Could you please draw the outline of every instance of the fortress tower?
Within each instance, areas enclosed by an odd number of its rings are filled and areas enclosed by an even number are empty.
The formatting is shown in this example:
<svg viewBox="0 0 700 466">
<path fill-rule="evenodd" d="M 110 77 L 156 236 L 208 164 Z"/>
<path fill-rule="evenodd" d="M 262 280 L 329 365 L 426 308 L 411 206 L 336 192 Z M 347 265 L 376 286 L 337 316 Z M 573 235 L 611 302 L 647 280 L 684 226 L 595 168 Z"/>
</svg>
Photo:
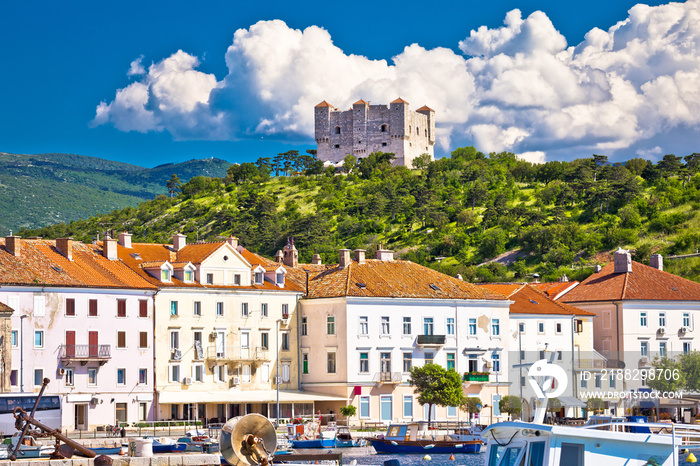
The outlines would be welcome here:
<svg viewBox="0 0 700 466">
<path fill-rule="evenodd" d="M 435 111 L 424 105 L 416 111 L 409 110 L 409 103 L 399 97 L 388 105 L 373 105 L 363 100 L 356 101 L 350 110 L 340 111 L 324 100 L 315 107 L 315 136 L 317 144 L 317 159 L 324 161 L 339 163 L 349 154 L 363 159 L 373 152 L 390 152 L 396 154 L 395 165 L 402 165 L 412 168 L 412 163 L 415 158 L 425 153 L 434 158 L 435 128 Z"/>
</svg>

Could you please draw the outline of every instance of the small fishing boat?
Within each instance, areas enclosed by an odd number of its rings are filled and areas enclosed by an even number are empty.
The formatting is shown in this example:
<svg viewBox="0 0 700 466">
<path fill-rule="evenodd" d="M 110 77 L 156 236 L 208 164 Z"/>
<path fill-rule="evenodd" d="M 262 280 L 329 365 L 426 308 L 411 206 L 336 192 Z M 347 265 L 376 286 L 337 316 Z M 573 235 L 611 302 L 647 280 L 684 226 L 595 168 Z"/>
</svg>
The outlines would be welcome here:
<svg viewBox="0 0 700 466">
<path fill-rule="evenodd" d="M 95 454 L 96 456 L 103 455 L 118 455 L 122 453 L 123 446 L 119 446 L 117 447 L 98 447 L 90 448 Z M 86 456 L 79 451 L 75 449 L 74 454 L 81 456 Z"/>
<path fill-rule="evenodd" d="M 366 446 L 367 444 L 366 440 L 361 438 L 357 439 L 353 438 L 350 431 L 348 427 L 341 426 L 336 428 L 335 443 L 335 447 L 349 447 Z"/>
<path fill-rule="evenodd" d="M 320 431 L 320 423 L 316 422 L 311 422 L 304 424 L 296 424 L 288 425 L 288 439 L 294 449 L 307 449 L 334 448 L 336 445 L 336 433 L 335 429 L 328 429 L 324 431 Z"/>
<path fill-rule="evenodd" d="M 187 451 L 203 453 L 213 453 L 219 451 L 219 444 L 208 436 L 206 435 L 200 435 L 196 436 L 191 436 L 181 437 L 176 441 L 185 445 L 184 451 Z"/>
<path fill-rule="evenodd" d="M 187 444 L 178 442 L 172 439 L 166 437 L 158 438 L 150 437 L 146 438 L 152 438 L 153 442 L 152 445 L 153 453 L 166 453 L 177 452 L 186 450 Z"/>
<path fill-rule="evenodd" d="M 53 453 L 55 449 L 53 445 L 42 445 L 37 442 L 33 436 L 25 435 L 19 450 L 17 453 L 17 459 L 40 458 L 48 458 Z M 19 442 L 20 432 L 15 432 L 11 438 L 9 444 L 3 444 L 0 450 L 0 458 L 3 459 L 9 458 L 17 444 Z"/>
<path fill-rule="evenodd" d="M 385 435 L 369 439 L 370 444 L 373 446 L 377 453 L 384 454 L 424 454 L 426 453 L 435 454 L 478 453 L 481 449 L 483 442 L 479 439 L 467 440 L 455 439 L 448 435 L 443 438 L 418 438 L 419 423 L 409 423 L 407 424 L 390 424 L 390 425 Z"/>
</svg>

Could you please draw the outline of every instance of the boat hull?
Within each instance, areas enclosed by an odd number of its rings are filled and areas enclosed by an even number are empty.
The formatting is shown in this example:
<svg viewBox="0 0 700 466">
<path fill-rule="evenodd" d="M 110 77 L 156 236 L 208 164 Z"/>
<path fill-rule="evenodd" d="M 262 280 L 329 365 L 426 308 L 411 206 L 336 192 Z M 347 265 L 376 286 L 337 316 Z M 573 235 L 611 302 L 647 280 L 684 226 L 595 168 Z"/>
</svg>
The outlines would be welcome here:
<svg viewBox="0 0 700 466">
<path fill-rule="evenodd" d="M 292 447 L 296 449 L 303 449 L 326 448 L 333 448 L 337 445 L 335 439 L 313 439 L 311 440 L 291 440 Z"/>
<path fill-rule="evenodd" d="M 370 439 L 369 441 L 377 453 L 382 454 L 428 454 L 426 453 L 438 454 L 479 453 L 482 446 L 482 441 L 455 442 L 451 441 L 437 441 L 427 440 L 405 441 L 382 439 Z"/>
</svg>

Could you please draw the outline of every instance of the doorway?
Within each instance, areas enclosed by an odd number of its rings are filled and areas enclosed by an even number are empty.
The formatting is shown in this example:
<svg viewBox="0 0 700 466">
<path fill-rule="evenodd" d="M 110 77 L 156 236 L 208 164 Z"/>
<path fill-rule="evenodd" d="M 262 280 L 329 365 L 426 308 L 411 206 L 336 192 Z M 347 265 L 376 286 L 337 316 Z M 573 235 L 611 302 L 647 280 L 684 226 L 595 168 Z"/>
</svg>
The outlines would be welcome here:
<svg viewBox="0 0 700 466">
<path fill-rule="evenodd" d="M 87 412 L 88 404 L 76 404 L 75 407 L 74 425 L 76 430 L 87 430 Z"/>
</svg>

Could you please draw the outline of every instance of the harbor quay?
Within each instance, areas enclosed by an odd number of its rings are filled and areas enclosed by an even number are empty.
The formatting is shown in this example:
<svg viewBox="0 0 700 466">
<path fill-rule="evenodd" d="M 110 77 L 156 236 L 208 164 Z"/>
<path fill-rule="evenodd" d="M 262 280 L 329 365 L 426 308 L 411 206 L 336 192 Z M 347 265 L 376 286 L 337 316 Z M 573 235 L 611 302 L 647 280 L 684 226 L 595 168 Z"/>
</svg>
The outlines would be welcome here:
<svg viewBox="0 0 700 466">
<path fill-rule="evenodd" d="M 148 457 L 110 456 L 112 461 L 111 466 L 194 466 L 217 465 L 221 465 L 221 460 L 219 454 L 205 454 L 191 453 L 189 454 L 161 454 L 156 456 Z M 95 463 L 95 458 L 74 458 L 72 459 L 53 460 L 45 459 L 20 460 L 14 461 L 6 460 L 0 461 L 0 466 L 93 466 Z"/>
</svg>

